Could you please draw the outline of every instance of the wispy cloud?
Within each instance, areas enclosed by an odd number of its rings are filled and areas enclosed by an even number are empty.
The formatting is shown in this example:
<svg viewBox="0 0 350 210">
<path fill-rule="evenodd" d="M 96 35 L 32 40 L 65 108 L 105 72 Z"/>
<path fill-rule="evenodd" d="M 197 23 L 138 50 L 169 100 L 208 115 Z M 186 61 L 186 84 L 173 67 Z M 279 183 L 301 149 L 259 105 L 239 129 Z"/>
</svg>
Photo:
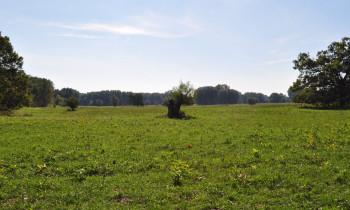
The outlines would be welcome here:
<svg viewBox="0 0 350 210">
<path fill-rule="evenodd" d="M 268 54 L 275 56 L 283 56 L 285 57 L 292 54 L 294 53 L 291 51 L 286 51 L 274 50 L 270 50 L 269 49 Z"/>
<path fill-rule="evenodd" d="M 87 39 L 93 39 L 97 37 L 94 36 L 81 34 L 69 33 L 61 33 L 63 34 L 58 34 L 58 36 L 65 37 L 73 37 Z"/>
<path fill-rule="evenodd" d="M 186 17 L 177 18 L 162 16 L 157 15 L 153 13 L 149 13 L 144 16 L 133 16 L 125 19 L 116 23 L 111 24 L 101 23 L 91 23 L 73 24 L 51 23 L 45 24 L 48 26 L 61 28 L 75 31 L 79 31 L 107 33 L 111 33 L 119 35 L 139 35 L 156 37 L 165 38 L 182 38 L 186 37 L 193 36 L 200 30 L 199 24 L 196 23 L 192 18 Z M 79 35 L 72 33 L 63 33 L 67 36 L 75 37 L 79 37 Z M 93 37 L 87 36 L 83 36 L 80 38 L 91 38 Z"/>
<path fill-rule="evenodd" d="M 285 59 L 278 59 L 265 62 L 264 65 L 272 65 L 281 63 L 292 62 L 294 58 L 289 58 Z"/>
</svg>

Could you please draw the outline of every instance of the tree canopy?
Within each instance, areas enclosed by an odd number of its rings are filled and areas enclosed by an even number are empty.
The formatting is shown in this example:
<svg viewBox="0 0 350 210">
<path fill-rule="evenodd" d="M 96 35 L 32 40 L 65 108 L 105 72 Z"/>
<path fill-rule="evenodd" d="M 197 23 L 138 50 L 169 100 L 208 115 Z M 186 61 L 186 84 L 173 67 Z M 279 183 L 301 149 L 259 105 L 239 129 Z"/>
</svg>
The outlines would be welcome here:
<svg viewBox="0 0 350 210">
<path fill-rule="evenodd" d="M 185 113 L 180 111 L 181 104 L 182 105 L 193 105 L 194 103 L 194 98 L 195 90 L 192 84 L 190 84 L 190 82 L 183 83 L 182 80 L 179 85 L 179 86 L 173 88 L 172 92 L 172 97 L 170 97 L 168 104 L 168 112 L 167 116 L 170 118 L 185 118 Z"/>
<path fill-rule="evenodd" d="M 23 64 L 23 58 L 15 52 L 8 36 L 2 36 L 0 31 L 0 112 L 10 112 L 13 110 L 19 109 L 25 105 L 29 104 L 30 98 L 28 88 L 28 77 L 25 73 L 22 68 Z"/>
<path fill-rule="evenodd" d="M 249 105 L 256 105 L 254 104 L 258 103 L 258 99 L 254 97 L 249 97 L 247 100 Z"/>
<path fill-rule="evenodd" d="M 193 86 L 190 82 L 187 82 L 185 83 L 181 81 L 179 85 L 179 86 L 173 88 L 172 93 L 171 91 L 172 96 L 177 102 L 178 104 L 183 105 L 193 105 L 194 103 L 194 94 L 195 90 Z"/>
<path fill-rule="evenodd" d="M 78 99 L 80 98 L 80 94 L 79 91 L 76 90 L 71 88 L 62 88 L 61 90 L 55 89 L 54 92 L 54 100 L 56 105 L 63 105 L 61 106 L 67 105 L 66 102 L 67 99 L 71 97 L 78 98 Z"/>
<path fill-rule="evenodd" d="M 343 107 L 350 104 L 350 80 L 349 76 L 350 72 L 350 38 L 346 37 L 340 42 L 334 42 L 328 46 L 328 50 L 318 51 L 316 58 L 311 58 L 308 52 L 299 54 L 298 59 L 294 61 L 294 69 L 299 70 L 300 73 L 298 79 L 292 85 L 291 89 L 295 94 L 293 98 L 293 102 L 311 104 L 324 107 L 329 107 L 334 106 Z"/>
<path fill-rule="evenodd" d="M 30 76 L 29 79 L 29 89 L 32 97 L 32 105 L 38 107 L 45 107 L 49 105 L 49 104 L 53 104 L 54 98 L 54 87 L 53 82 L 47 79 L 43 78 L 34 77 Z"/>
<path fill-rule="evenodd" d="M 287 99 L 287 97 L 281 93 L 271 93 L 271 95 L 269 97 L 269 102 L 272 103 L 283 103 L 287 101 L 286 97 Z"/>
<path fill-rule="evenodd" d="M 227 85 L 218 85 L 215 87 L 210 86 L 202 87 L 198 88 L 196 91 L 196 103 L 200 105 L 204 105 L 223 104 L 234 104 L 238 103 L 240 97 L 240 93 L 237 91 L 232 89 Z"/>
<path fill-rule="evenodd" d="M 69 98 L 65 100 L 66 105 L 70 108 L 67 110 L 74 111 L 75 111 L 79 104 L 79 99 L 75 97 L 69 97 Z"/>
<path fill-rule="evenodd" d="M 258 102 L 261 103 L 268 103 L 269 101 L 269 97 L 266 95 L 262 93 L 248 92 L 247 92 L 242 95 L 241 96 L 241 103 L 247 104 L 248 103 L 248 99 L 250 98 L 254 98 L 258 99 Z"/>
<path fill-rule="evenodd" d="M 129 96 L 129 100 L 130 104 L 138 106 L 144 106 L 143 98 L 143 94 L 141 93 L 130 93 Z"/>
<path fill-rule="evenodd" d="M 112 95 L 110 98 L 110 100 L 113 106 L 116 107 L 118 105 L 119 99 L 116 95 Z"/>
</svg>

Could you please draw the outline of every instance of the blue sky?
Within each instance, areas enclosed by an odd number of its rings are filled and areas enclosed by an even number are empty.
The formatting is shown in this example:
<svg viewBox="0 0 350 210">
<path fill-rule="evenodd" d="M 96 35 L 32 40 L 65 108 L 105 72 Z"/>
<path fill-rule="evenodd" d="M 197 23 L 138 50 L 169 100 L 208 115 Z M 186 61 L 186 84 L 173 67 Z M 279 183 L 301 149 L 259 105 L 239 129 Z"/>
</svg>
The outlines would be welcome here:
<svg viewBox="0 0 350 210">
<path fill-rule="evenodd" d="M 47 78 L 53 81 L 56 88 L 70 87 L 85 92 L 104 90 L 116 90 L 140 92 L 164 92 L 179 84 L 179 80 L 190 81 L 196 88 L 204 86 L 213 86 L 224 83 L 241 92 L 261 92 L 269 95 L 273 92 L 286 93 L 288 88 L 298 76 L 298 71 L 293 70 L 293 60 L 302 52 L 309 52 L 314 57 L 317 51 L 326 49 L 332 41 L 340 41 L 342 37 L 350 36 L 350 0 L 344 0 L 181 0 L 106 0 L 102 1 L 82 0 L 63 0 L 57 1 L 35 0 L 2 0 L 0 6 L 0 30 L 3 36 L 9 36 L 15 49 L 24 59 L 24 70 L 30 75 Z"/>
</svg>

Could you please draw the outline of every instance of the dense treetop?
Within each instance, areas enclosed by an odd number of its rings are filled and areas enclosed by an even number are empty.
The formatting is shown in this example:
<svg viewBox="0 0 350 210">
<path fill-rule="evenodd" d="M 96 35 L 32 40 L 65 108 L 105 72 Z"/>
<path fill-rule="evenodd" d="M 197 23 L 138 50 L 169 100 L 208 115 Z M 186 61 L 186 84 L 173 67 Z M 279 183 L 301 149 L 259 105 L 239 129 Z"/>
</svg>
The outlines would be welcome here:
<svg viewBox="0 0 350 210">
<path fill-rule="evenodd" d="M 295 94 L 293 98 L 295 102 L 312 104 L 323 107 L 338 106 L 342 107 L 350 103 L 350 76 L 349 78 L 350 70 L 350 38 L 346 37 L 340 42 L 334 42 L 328 46 L 328 50 L 319 51 L 316 56 L 316 58 L 311 58 L 308 53 L 303 53 L 299 54 L 298 59 L 294 61 L 294 68 L 300 72 L 298 79 L 293 84 L 291 89 Z"/>
<path fill-rule="evenodd" d="M 14 50 L 9 38 L 5 36 L 1 36 L 1 31 L 0 34 L 0 112 L 11 112 L 12 110 L 19 109 L 25 105 L 28 105 L 30 101 L 30 98 L 28 90 L 28 77 L 25 73 L 22 68 L 23 64 L 23 58 L 17 54 Z"/>
<path fill-rule="evenodd" d="M 29 79 L 29 89 L 32 99 L 32 105 L 38 107 L 45 107 L 49 105 L 52 105 L 54 101 L 54 87 L 53 82 L 49 80 L 44 78 L 34 77 L 30 76 Z"/>
</svg>

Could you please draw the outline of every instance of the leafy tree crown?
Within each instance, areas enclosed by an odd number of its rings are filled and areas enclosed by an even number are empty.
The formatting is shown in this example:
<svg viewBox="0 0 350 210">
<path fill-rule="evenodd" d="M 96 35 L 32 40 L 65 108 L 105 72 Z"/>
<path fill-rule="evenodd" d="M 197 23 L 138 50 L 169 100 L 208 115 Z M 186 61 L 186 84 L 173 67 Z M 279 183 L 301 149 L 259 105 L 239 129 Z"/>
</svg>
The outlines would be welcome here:
<svg viewBox="0 0 350 210">
<path fill-rule="evenodd" d="M 328 46 L 329 47 L 325 50 L 317 52 L 316 58 L 311 58 L 309 53 L 300 53 L 296 61 L 294 59 L 294 69 L 299 70 L 300 73 L 297 80 L 293 84 L 290 89 L 292 92 L 297 93 L 292 99 L 296 102 L 313 104 L 323 106 L 344 106 L 350 102 L 350 76 L 349 78 L 350 70 L 350 38 L 344 37 L 341 42 L 334 42 Z"/>
<path fill-rule="evenodd" d="M 195 90 L 192 84 L 189 83 L 191 82 L 187 82 L 185 83 L 181 81 L 179 86 L 178 87 L 174 87 L 172 91 L 172 96 L 176 101 L 178 104 L 183 105 L 190 105 L 194 104 L 194 96 Z"/>
</svg>

